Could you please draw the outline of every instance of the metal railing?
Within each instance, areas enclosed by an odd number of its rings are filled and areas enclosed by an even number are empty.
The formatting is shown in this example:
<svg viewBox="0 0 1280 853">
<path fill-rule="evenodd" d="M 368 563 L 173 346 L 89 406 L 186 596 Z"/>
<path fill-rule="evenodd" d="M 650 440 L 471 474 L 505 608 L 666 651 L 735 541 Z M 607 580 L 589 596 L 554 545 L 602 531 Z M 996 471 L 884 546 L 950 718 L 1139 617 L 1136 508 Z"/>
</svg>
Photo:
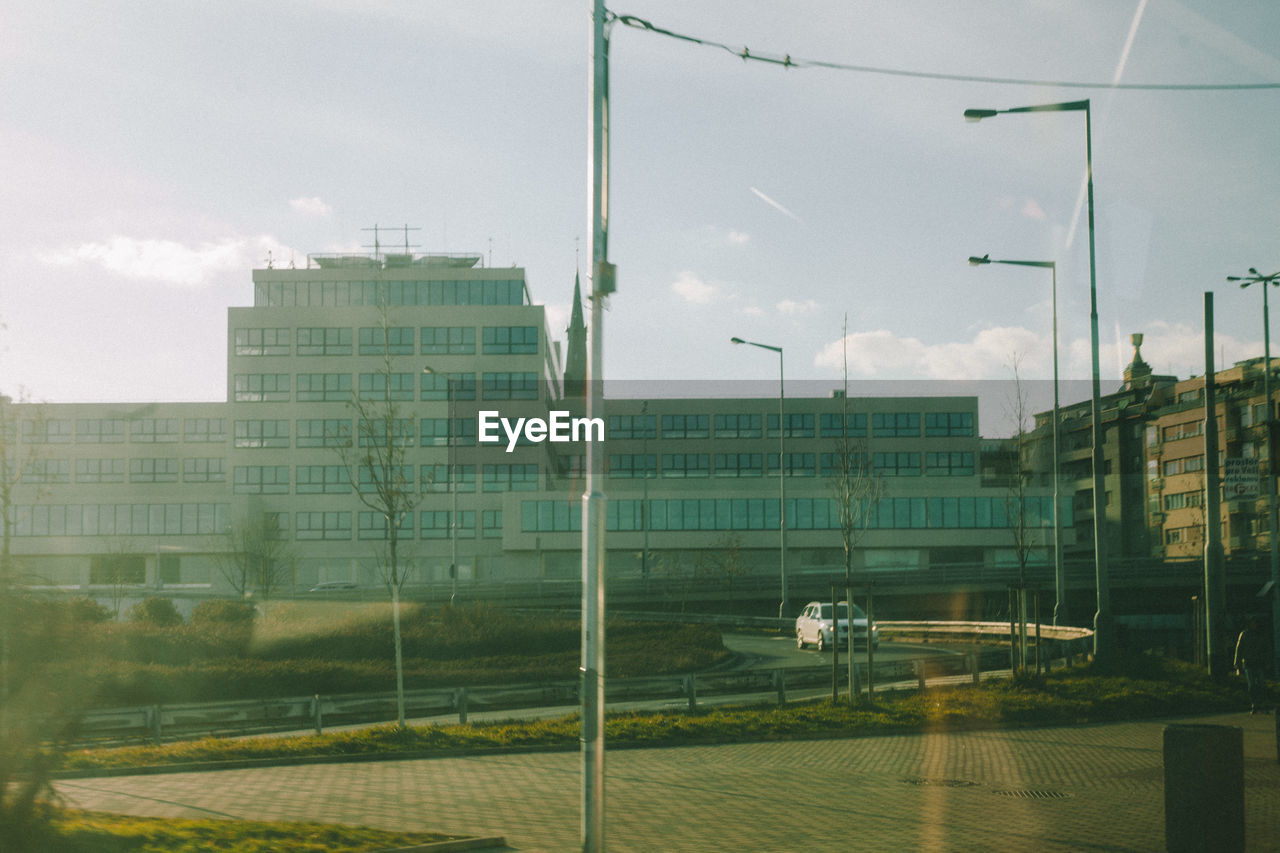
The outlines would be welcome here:
<svg viewBox="0 0 1280 853">
<path fill-rule="evenodd" d="M 80 738 L 83 743 L 179 740 L 207 736 L 238 736 L 287 731 L 321 731 L 328 727 L 393 721 L 397 715 L 394 692 L 130 707 L 88 711 L 81 721 Z M 821 666 L 756 669 L 607 680 L 607 703 L 675 703 L 693 709 L 709 697 L 730 697 L 759 702 L 762 696 L 775 696 L 779 704 L 787 702 L 787 691 L 830 685 L 831 671 Z M 577 679 L 539 683 L 406 691 L 405 714 L 413 719 L 453 716 L 465 724 L 471 713 L 560 708 L 571 714 L 579 700 Z M 978 684 L 981 673 L 1008 669 L 1008 651 L 997 646 L 875 662 L 875 683 L 884 688 L 910 681 L 923 690 L 929 680 L 965 677 Z M 986 644 L 1009 638 L 1009 623 L 955 622 L 878 622 L 882 637 Z M 1041 641 L 1049 645 L 1045 660 L 1067 660 L 1087 654 L 1093 633 L 1087 629 L 1041 626 Z M 860 682 L 867 684 L 866 662 L 860 660 Z"/>
</svg>

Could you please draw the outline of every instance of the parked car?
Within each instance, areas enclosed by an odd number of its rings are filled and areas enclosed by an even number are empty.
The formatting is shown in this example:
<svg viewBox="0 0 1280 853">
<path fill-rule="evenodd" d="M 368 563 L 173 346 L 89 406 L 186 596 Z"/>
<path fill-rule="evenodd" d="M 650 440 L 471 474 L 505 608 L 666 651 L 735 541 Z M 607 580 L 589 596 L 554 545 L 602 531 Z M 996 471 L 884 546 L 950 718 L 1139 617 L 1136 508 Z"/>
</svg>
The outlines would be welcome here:
<svg viewBox="0 0 1280 853">
<path fill-rule="evenodd" d="M 358 584 L 353 581 L 326 581 L 318 584 L 311 588 L 309 592 L 319 592 L 349 590 L 353 590 L 358 589 Z"/>
<path fill-rule="evenodd" d="M 832 645 L 834 639 L 832 633 L 832 603 L 815 601 L 808 604 L 796 621 L 795 634 L 798 648 L 803 649 L 812 643 L 820 652 Z M 853 608 L 853 631 L 855 644 L 867 642 L 868 622 L 865 612 L 855 604 Z M 838 605 L 838 643 L 847 647 L 849 639 L 848 604 L 842 600 Z M 879 648 L 878 628 L 872 624 L 870 631 L 872 647 Z"/>
</svg>

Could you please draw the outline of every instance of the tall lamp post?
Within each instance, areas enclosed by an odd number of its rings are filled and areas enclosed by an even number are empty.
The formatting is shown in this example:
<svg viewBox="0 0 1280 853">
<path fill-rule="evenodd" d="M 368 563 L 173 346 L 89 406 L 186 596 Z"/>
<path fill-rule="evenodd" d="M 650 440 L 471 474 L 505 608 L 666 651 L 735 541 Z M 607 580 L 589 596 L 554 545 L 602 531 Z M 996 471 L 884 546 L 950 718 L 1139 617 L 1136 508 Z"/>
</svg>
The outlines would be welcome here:
<svg viewBox="0 0 1280 853">
<path fill-rule="evenodd" d="M 970 256 L 968 260 L 970 265 L 979 266 L 993 263 L 1050 269 L 1051 275 L 1053 376 L 1054 397 L 1052 438 L 1054 567 L 1055 571 L 1055 605 L 1053 613 L 1054 625 L 1064 624 L 1067 618 L 1065 578 L 1062 561 L 1062 552 L 1060 514 L 1059 405 L 1059 355 L 1057 309 L 1056 261 L 993 260 L 986 255 L 981 257 Z"/>
<path fill-rule="evenodd" d="M 1249 268 L 1249 276 L 1228 276 L 1227 281 L 1238 282 L 1243 289 L 1255 283 L 1262 285 L 1264 336 L 1264 377 L 1265 419 L 1268 465 L 1266 477 L 1268 523 L 1269 529 L 1272 606 L 1273 648 L 1276 652 L 1272 658 L 1279 660 L 1280 650 L 1280 548 L 1276 502 L 1276 470 L 1275 449 L 1272 438 L 1273 412 L 1270 382 L 1271 375 L 1268 286 L 1280 286 L 1280 271 L 1269 275 L 1261 275 L 1256 268 Z M 1277 675 L 1280 675 L 1280 662 L 1277 662 Z"/>
<path fill-rule="evenodd" d="M 732 337 L 730 342 L 738 345 L 745 344 L 778 353 L 779 362 L 779 464 L 780 498 L 779 515 L 781 599 L 779 609 L 779 619 L 786 618 L 789 602 L 786 566 L 786 507 L 785 404 L 784 363 L 783 348 Z"/>
<path fill-rule="evenodd" d="M 1111 651 L 1112 619 L 1109 590 L 1109 571 L 1106 558 L 1106 500 L 1104 471 L 1099 352 L 1099 338 L 1097 304 L 1094 202 L 1092 171 L 1091 122 L 1090 100 L 1086 100 L 1002 109 L 966 109 L 963 114 L 966 120 L 975 122 L 1004 113 L 1069 112 L 1081 111 L 1085 113 L 1087 210 L 1089 242 L 1092 391 L 1092 471 L 1095 571 L 1097 609 L 1094 618 L 1094 652 L 1096 657 Z"/>
<path fill-rule="evenodd" d="M 455 428 L 455 379 L 450 375 L 436 372 L 432 367 L 428 366 L 423 369 L 424 374 L 441 376 L 446 380 L 448 406 L 447 445 L 447 463 L 449 490 L 451 503 L 450 518 L 451 560 L 450 566 L 451 590 L 450 606 L 455 605 L 458 586 L 458 556 L 457 551 L 458 537 L 457 478 L 458 474 L 456 465 L 454 432 Z"/>
</svg>

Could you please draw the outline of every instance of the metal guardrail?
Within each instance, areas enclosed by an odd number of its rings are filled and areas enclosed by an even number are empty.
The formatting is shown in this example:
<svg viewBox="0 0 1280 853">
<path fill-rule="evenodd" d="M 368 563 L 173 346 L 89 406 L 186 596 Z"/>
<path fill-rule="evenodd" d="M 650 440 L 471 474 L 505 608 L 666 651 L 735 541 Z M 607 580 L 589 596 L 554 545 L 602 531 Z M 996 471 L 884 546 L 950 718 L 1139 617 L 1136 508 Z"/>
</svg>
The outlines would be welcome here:
<svg viewBox="0 0 1280 853">
<path fill-rule="evenodd" d="M 239 736 L 283 731 L 312 729 L 318 734 L 327 726 L 396 720 L 395 693 L 299 697 L 107 709 L 87 712 L 81 722 L 81 739 L 86 742 L 151 740 L 156 742 L 204 736 Z M 787 689 L 830 685 L 830 672 L 823 667 L 792 667 L 607 680 L 605 702 L 685 701 L 692 710 L 700 697 L 776 694 L 778 703 L 785 703 Z M 579 702 L 576 679 L 543 683 L 405 691 L 405 709 L 407 717 L 435 717 L 455 714 L 464 724 L 471 712 L 571 706 Z M 972 649 L 963 654 L 950 653 L 876 662 L 875 683 L 890 684 L 914 679 L 922 689 L 929 679 L 969 675 L 976 684 L 982 672 L 1008 668 L 1008 653 L 1000 648 Z M 1008 639 L 1009 623 L 979 622 L 878 622 L 882 636 L 977 643 Z M 1093 633 L 1087 629 L 1041 626 L 1041 639 L 1051 644 L 1048 660 L 1086 654 Z M 867 682 L 866 660 L 858 661 L 862 681 Z"/>
</svg>

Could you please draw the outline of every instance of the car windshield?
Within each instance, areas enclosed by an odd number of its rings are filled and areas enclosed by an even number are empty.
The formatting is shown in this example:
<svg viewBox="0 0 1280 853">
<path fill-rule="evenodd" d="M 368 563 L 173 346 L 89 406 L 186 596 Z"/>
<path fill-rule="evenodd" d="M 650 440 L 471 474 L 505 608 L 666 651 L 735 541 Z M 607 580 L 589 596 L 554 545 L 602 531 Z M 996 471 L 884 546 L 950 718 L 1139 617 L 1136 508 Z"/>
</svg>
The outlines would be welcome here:
<svg viewBox="0 0 1280 853">
<path fill-rule="evenodd" d="M 820 605 L 820 618 L 825 619 L 831 619 L 832 605 L 828 603 Z M 839 619 L 848 619 L 848 612 L 846 602 L 840 602 L 838 606 Z M 865 613 L 855 604 L 853 608 L 853 619 L 865 619 Z"/>
</svg>

